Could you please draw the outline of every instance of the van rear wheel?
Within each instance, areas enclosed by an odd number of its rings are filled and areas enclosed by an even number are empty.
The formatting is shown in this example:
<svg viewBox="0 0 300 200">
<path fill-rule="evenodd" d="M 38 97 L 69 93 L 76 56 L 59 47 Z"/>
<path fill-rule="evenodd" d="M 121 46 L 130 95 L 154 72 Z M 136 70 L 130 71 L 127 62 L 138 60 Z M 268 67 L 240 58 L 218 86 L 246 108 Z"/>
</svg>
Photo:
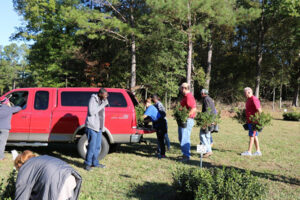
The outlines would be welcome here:
<svg viewBox="0 0 300 200">
<path fill-rule="evenodd" d="M 86 158 L 87 148 L 88 144 L 88 140 L 86 134 L 83 134 L 77 144 L 77 149 L 80 156 L 81 157 L 84 159 Z M 109 150 L 109 143 L 108 143 L 106 138 L 103 134 L 102 136 L 101 147 L 100 153 L 98 159 L 101 160 L 108 154 Z"/>
</svg>

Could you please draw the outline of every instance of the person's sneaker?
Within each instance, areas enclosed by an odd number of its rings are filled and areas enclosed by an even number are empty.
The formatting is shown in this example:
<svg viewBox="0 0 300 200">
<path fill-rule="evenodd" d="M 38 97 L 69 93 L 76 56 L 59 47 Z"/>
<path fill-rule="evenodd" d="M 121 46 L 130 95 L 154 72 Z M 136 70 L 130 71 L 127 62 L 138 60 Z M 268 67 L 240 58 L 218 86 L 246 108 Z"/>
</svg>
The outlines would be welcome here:
<svg viewBox="0 0 300 200">
<path fill-rule="evenodd" d="M 247 151 L 246 151 L 242 153 L 241 152 L 241 156 L 252 156 L 251 152 Z"/>
<path fill-rule="evenodd" d="M 213 152 L 209 152 L 205 154 L 204 153 L 203 158 L 207 158 L 213 154 Z"/>
<path fill-rule="evenodd" d="M 189 162 L 190 158 L 186 156 L 183 156 L 181 160 L 181 162 L 185 163 L 188 162 Z"/>
<path fill-rule="evenodd" d="M 106 168 L 106 166 L 102 164 L 100 164 L 96 166 L 93 167 L 98 168 Z"/>
<path fill-rule="evenodd" d="M 262 156 L 262 153 L 259 151 L 258 151 L 254 153 L 253 156 Z"/>
<path fill-rule="evenodd" d="M 84 169 L 87 171 L 90 171 L 92 169 L 91 166 L 85 165 Z"/>
</svg>

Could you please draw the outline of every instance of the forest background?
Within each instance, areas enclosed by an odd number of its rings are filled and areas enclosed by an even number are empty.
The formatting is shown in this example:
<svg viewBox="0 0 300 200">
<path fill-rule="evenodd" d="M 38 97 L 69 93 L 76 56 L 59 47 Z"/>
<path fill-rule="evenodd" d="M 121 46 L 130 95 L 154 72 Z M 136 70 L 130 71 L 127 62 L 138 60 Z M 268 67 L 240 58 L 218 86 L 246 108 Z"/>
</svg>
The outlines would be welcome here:
<svg viewBox="0 0 300 200">
<path fill-rule="evenodd" d="M 262 99 L 278 101 L 281 108 L 283 100 L 291 101 L 293 106 L 299 106 L 300 66 L 300 1 L 294 0 L 155 0 L 13 0 L 14 9 L 23 18 L 23 25 L 17 28 L 11 39 L 29 41 L 30 45 L 18 45 L 13 43 L 6 46 L 0 46 L 0 95 L 14 88 L 27 87 L 112 87 L 127 88 L 143 96 L 156 93 L 168 104 L 178 96 L 178 87 L 183 82 L 189 82 L 196 97 L 200 97 L 200 89 L 208 88 L 212 97 L 224 103 L 230 103 L 243 100 L 243 88 L 249 86 L 253 88 L 256 96 Z"/>
</svg>

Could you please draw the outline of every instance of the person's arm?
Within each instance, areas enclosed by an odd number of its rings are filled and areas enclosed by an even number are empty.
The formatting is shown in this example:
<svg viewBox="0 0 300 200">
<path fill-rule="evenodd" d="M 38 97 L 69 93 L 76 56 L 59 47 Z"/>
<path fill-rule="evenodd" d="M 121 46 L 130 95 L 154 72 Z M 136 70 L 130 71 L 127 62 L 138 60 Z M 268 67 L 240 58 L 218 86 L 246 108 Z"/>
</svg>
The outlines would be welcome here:
<svg viewBox="0 0 300 200">
<path fill-rule="evenodd" d="M 105 109 L 105 106 L 108 105 L 108 101 L 107 99 L 105 100 L 99 105 L 96 101 L 94 97 L 92 97 L 89 102 L 88 109 L 90 114 L 93 115 L 99 112 L 100 110 Z"/>
<path fill-rule="evenodd" d="M 12 113 L 16 113 L 20 111 L 21 110 L 23 109 L 19 106 L 13 106 L 12 108 L 11 106 L 12 112 Z"/>
<path fill-rule="evenodd" d="M 260 104 L 260 100 L 259 102 L 258 98 L 254 98 L 256 99 L 253 99 L 253 102 L 257 111 L 260 113 L 262 113 L 261 105 Z"/>
<path fill-rule="evenodd" d="M 188 97 L 187 104 L 189 108 L 191 108 L 189 112 L 189 116 L 191 116 L 195 114 L 196 112 L 196 102 L 194 97 L 192 96 L 191 95 L 189 99 Z"/>
</svg>

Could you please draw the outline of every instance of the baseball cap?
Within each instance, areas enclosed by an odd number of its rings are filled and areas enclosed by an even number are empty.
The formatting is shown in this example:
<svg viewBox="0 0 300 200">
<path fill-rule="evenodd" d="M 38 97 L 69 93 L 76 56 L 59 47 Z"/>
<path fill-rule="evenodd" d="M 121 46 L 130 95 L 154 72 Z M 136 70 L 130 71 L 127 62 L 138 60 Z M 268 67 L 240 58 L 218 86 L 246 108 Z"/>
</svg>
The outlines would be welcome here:
<svg viewBox="0 0 300 200">
<path fill-rule="evenodd" d="M 6 104 L 10 101 L 9 100 L 7 97 L 3 96 L 4 97 L 0 97 L 0 104 Z"/>
</svg>

